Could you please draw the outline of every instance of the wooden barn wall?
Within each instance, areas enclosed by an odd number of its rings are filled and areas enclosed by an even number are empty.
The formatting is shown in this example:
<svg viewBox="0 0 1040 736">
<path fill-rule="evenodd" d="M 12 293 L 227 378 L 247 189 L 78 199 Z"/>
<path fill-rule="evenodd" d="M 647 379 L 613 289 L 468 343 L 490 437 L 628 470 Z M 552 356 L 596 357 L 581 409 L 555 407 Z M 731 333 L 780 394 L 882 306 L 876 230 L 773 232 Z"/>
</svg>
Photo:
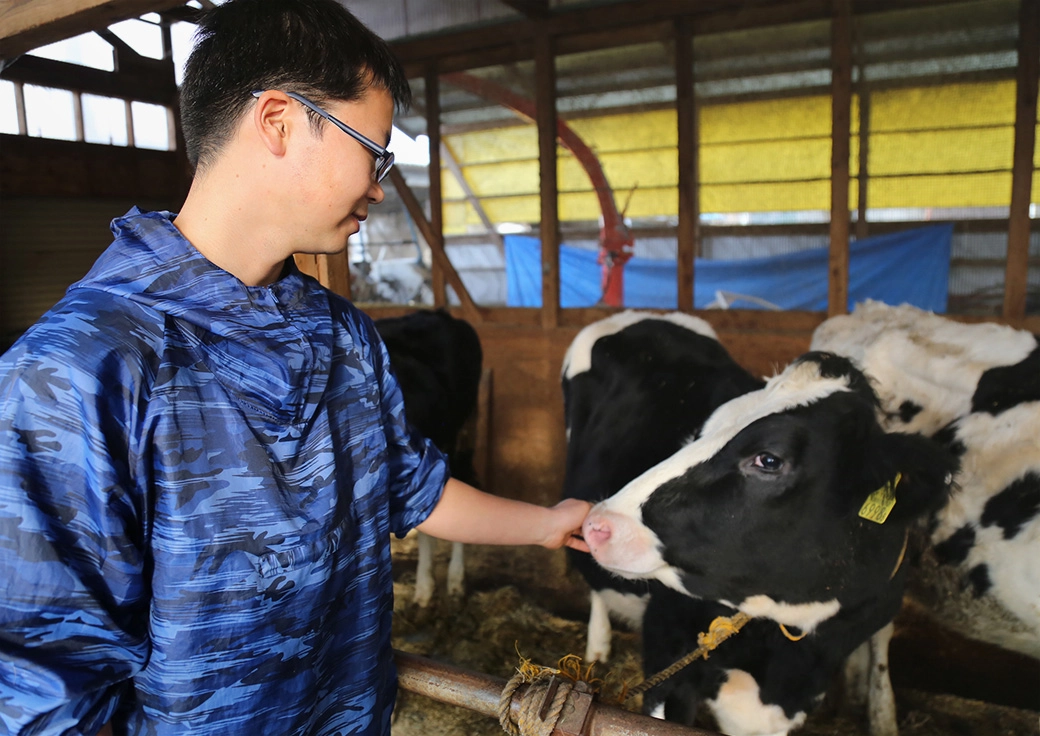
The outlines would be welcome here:
<svg viewBox="0 0 1040 736">
<path fill-rule="evenodd" d="M 64 294 L 68 286 L 84 276 L 98 256 L 112 241 L 109 225 L 112 219 L 123 214 L 136 204 L 143 209 L 165 209 L 173 206 L 167 202 L 120 199 L 100 199 L 3 196 L 0 200 L 0 298 L 0 348 L 4 347 L 35 321 Z"/>
</svg>

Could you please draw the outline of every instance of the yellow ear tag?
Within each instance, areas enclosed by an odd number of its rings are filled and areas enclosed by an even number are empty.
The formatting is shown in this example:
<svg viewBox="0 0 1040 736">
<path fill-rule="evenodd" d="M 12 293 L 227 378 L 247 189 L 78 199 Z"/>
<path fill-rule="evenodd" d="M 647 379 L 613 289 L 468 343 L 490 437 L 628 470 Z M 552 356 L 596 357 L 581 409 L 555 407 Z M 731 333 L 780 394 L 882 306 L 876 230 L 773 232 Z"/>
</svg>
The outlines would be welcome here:
<svg viewBox="0 0 1040 736">
<path fill-rule="evenodd" d="M 882 525 L 887 519 L 896 502 L 895 490 L 901 479 L 901 474 L 897 473 L 893 481 L 886 484 L 869 495 L 859 512 L 858 516 Z"/>
</svg>

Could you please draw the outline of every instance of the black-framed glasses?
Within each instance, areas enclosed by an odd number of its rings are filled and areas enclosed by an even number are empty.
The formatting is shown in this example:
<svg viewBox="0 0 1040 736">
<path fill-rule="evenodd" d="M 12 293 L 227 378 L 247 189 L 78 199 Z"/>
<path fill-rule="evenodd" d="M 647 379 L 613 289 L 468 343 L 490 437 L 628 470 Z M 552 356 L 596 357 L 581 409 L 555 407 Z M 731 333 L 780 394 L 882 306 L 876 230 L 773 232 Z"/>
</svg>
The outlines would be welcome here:
<svg viewBox="0 0 1040 736">
<path fill-rule="evenodd" d="M 283 90 L 284 94 L 304 105 L 352 137 L 372 153 L 375 157 L 375 172 L 374 177 L 376 182 L 381 182 L 385 177 L 394 164 L 394 153 L 381 146 L 348 125 L 339 120 L 323 109 L 303 96 L 293 92 Z M 257 98 L 266 90 L 253 90 L 252 95 Z"/>
</svg>

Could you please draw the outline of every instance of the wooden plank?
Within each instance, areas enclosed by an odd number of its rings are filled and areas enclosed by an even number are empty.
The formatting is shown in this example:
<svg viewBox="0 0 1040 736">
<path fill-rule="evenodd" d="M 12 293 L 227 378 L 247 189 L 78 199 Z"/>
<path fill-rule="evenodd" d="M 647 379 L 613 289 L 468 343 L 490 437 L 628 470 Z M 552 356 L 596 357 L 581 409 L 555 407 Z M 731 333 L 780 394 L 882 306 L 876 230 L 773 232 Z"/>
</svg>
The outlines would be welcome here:
<svg viewBox="0 0 1040 736">
<path fill-rule="evenodd" d="M 331 291 L 347 299 L 351 299 L 350 274 L 347 248 L 337 254 L 319 254 L 315 256 L 318 269 L 318 279 L 320 283 Z"/>
<path fill-rule="evenodd" d="M 443 244 L 443 203 L 441 169 L 441 146 L 439 78 L 435 62 L 428 65 L 424 78 L 426 126 L 429 143 L 429 152 L 430 162 L 428 167 L 429 187 L 430 225 Z M 444 274 L 439 264 L 435 259 L 432 265 L 432 289 L 435 307 L 441 308 L 447 306 L 447 299 Z"/>
<path fill-rule="evenodd" d="M 549 16 L 549 0 L 500 0 L 502 3 L 528 17 L 533 18 L 544 18 Z"/>
<path fill-rule="evenodd" d="M 869 228 L 867 220 L 868 196 L 870 182 L 869 173 L 870 108 L 871 93 L 867 85 L 862 85 L 859 94 L 859 129 L 858 134 L 859 144 L 856 239 L 862 239 L 869 236 Z M 863 75 L 863 69 L 861 65 L 859 74 Z"/>
<path fill-rule="evenodd" d="M 0 0 L 0 58 L 11 59 L 36 48 L 150 12 L 157 12 L 184 4 L 182 0 L 50 0 L 46 2 L 27 0 Z"/>
<path fill-rule="evenodd" d="M 667 42 L 674 37 L 676 20 L 663 22 L 636 24 L 631 26 L 587 33 L 558 36 L 556 51 L 559 56 L 615 48 L 622 46 Z"/>
<path fill-rule="evenodd" d="M 851 73 L 851 0 L 834 0 L 834 14 L 832 20 L 832 134 L 830 244 L 828 274 L 828 316 L 847 313 L 849 249 L 849 176 L 851 93 L 852 86 Z"/>
<path fill-rule="evenodd" d="M 692 313 L 694 306 L 695 259 L 699 245 L 698 150 L 698 133 L 694 86 L 692 25 L 686 18 L 676 22 L 674 31 L 675 55 L 677 130 L 678 185 L 677 278 L 678 310 Z"/>
<path fill-rule="evenodd" d="M 138 200 L 154 199 L 180 203 L 187 194 L 191 178 L 183 151 L 163 151 L 48 139 L 19 135 L 0 135 L 0 196 L 55 196 L 128 198 Z"/>
<path fill-rule="evenodd" d="M 542 266 L 542 325 L 546 328 L 555 327 L 559 321 L 559 241 L 557 159 L 556 77 L 553 42 L 547 32 L 537 36 L 535 52 L 536 119 L 538 135 L 540 182 L 540 227 Z"/>
<path fill-rule="evenodd" d="M 168 106 L 177 106 L 178 92 L 174 75 L 174 65 L 171 59 L 157 60 L 148 58 L 139 64 L 114 72 L 96 69 L 76 64 L 27 55 L 22 57 L 0 72 L 0 78 L 19 83 L 66 89 L 76 92 L 135 100 Z"/>
<path fill-rule="evenodd" d="M 320 271 L 317 261 L 317 256 L 313 254 L 298 253 L 294 255 L 294 261 L 301 272 L 321 282 Z"/>
<path fill-rule="evenodd" d="M 476 305 L 446 253 L 441 236 L 435 232 L 427 219 L 417 198 L 405 182 L 403 176 L 398 168 L 394 167 L 389 170 L 389 177 L 421 234 L 430 247 L 434 261 L 440 264 L 448 283 L 452 286 L 460 300 L 465 318 L 476 324 L 483 320 L 480 308 Z"/>
<path fill-rule="evenodd" d="M 14 82 L 14 89 L 18 135 L 26 137 L 28 128 L 25 105 L 24 93 L 24 89 L 22 84 L 18 82 Z"/>
<path fill-rule="evenodd" d="M 1015 131 L 1011 197 L 1003 316 L 1005 320 L 1015 321 L 1024 318 L 1026 305 L 1030 227 L 1030 206 L 1035 144 L 1035 129 L 1037 118 L 1037 94 L 1040 81 L 1040 4 L 1037 0 L 1022 0 L 1020 6 Z"/>
</svg>

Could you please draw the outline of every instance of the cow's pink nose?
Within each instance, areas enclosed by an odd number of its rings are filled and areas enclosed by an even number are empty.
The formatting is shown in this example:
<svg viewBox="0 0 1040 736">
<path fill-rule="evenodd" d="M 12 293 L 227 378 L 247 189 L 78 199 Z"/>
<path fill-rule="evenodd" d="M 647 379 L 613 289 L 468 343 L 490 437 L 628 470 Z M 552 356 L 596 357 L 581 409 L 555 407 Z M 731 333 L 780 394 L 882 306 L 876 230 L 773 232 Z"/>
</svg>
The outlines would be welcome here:
<svg viewBox="0 0 1040 736">
<path fill-rule="evenodd" d="M 604 519 L 587 519 L 584 525 L 583 532 L 583 536 L 587 544 L 591 547 L 596 547 L 604 545 L 610 539 L 612 532 L 610 524 Z"/>
</svg>

